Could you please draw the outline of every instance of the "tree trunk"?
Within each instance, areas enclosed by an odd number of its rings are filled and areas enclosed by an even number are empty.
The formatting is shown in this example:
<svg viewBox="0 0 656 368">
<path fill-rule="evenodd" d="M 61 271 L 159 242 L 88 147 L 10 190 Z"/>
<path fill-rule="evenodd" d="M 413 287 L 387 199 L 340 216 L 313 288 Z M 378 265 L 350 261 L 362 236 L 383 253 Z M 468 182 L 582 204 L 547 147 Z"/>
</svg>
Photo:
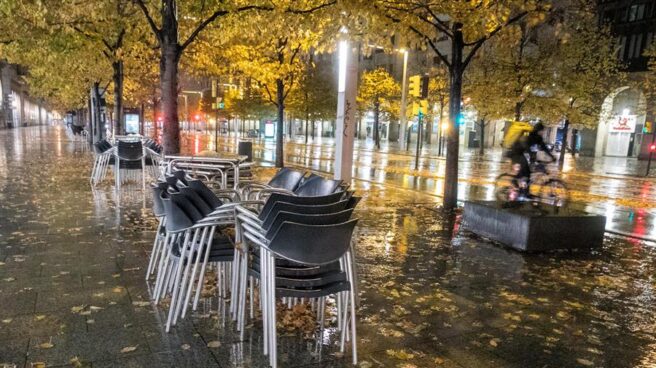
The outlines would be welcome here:
<svg viewBox="0 0 656 368">
<path fill-rule="evenodd" d="M 309 105 L 309 95 L 308 88 L 305 88 L 304 94 L 305 110 L 305 142 L 307 145 L 308 141 L 308 132 L 310 116 Z"/>
<path fill-rule="evenodd" d="M 178 76 L 179 48 L 177 44 L 162 45 L 162 55 L 160 63 L 162 70 L 161 86 L 162 100 L 163 130 L 163 141 L 164 153 L 168 155 L 178 154 L 180 151 L 180 130 L 178 114 Z"/>
<path fill-rule="evenodd" d="M 570 124 L 568 119 L 566 119 L 564 124 L 563 131 L 563 135 L 560 154 L 559 157 L 559 170 L 562 171 L 564 166 L 565 155 L 567 147 L 567 137 L 568 133 L 569 125 Z"/>
<path fill-rule="evenodd" d="M 139 116 L 140 119 L 139 134 L 143 136 L 145 135 L 145 104 L 146 103 L 142 102 Z"/>
<path fill-rule="evenodd" d="M 158 122 L 159 115 L 158 110 L 159 112 L 159 105 L 160 105 L 158 97 L 154 97 L 153 100 L 153 139 L 158 142 L 159 136 L 159 120 Z"/>
<path fill-rule="evenodd" d="M 276 79 L 277 95 L 277 120 L 276 143 L 276 158 L 275 162 L 276 166 L 280 168 L 284 167 L 284 156 L 283 158 L 284 150 L 283 146 L 284 108 L 284 83 L 282 79 Z"/>
<path fill-rule="evenodd" d="M 433 119 L 431 118 L 432 119 L 426 119 L 425 141 L 426 144 L 428 145 L 432 143 L 433 125 Z M 432 113 L 431 116 L 432 117 Z"/>
<path fill-rule="evenodd" d="M 309 115 L 306 115 L 305 126 L 305 144 L 309 143 L 308 142 L 309 130 Z"/>
<path fill-rule="evenodd" d="M 481 119 L 480 122 L 480 136 L 479 149 L 479 153 L 482 157 L 484 155 L 485 147 L 484 148 L 485 140 L 485 128 L 486 122 L 485 124 L 485 119 Z"/>
<path fill-rule="evenodd" d="M 113 74 L 114 92 L 114 127 L 116 135 L 125 135 L 123 117 L 123 82 L 124 78 L 123 69 L 123 60 L 119 60 L 112 63 Z"/>
<path fill-rule="evenodd" d="M 373 131 L 374 129 L 373 136 L 376 149 L 380 149 L 379 125 L 380 105 L 380 101 L 379 103 L 378 98 L 376 98 L 376 102 L 374 104 L 374 120 Z"/>
<path fill-rule="evenodd" d="M 515 105 L 515 121 L 520 121 L 521 117 L 522 110 L 523 106 L 523 102 L 517 102 Z"/>
<path fill-rule="evenodd" d="M 456 208 L 457 204 L 458 176 L 459 134 L 457 122 L 461 108 L 461 103 L 462 87 L 464 67 L 462 58 L 465 45 L 462 32 L 462 23 L 454 23 L 453 27 L 452 48 L 452 57 L 450 70 L 449 117 L 451 128 L 447 131 L 446 154 L 445 181 L 443 203 L 443 208 L 448 211 Z"/>
</svg>

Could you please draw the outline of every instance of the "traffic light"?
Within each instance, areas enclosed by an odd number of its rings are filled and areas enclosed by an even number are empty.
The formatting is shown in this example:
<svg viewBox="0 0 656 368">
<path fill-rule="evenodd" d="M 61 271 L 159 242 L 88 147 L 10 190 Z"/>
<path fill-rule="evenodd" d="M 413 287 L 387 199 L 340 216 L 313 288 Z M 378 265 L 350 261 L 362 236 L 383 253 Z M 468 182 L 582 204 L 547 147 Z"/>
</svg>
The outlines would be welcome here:
<svg viewBox="0 0 656 368">
<path fill-rule="evenodd" d="M 649 148 L 650 150 L 650 152 L 656 152 L 656 144 L 651 144 Z"/>
<path fill-rule="evenodd" d="M 644 126 L 643 129 L 643 133 L 651 133 L 653 132 L 652 128 L 653 130 L 652 122 L 648 121 L 646 121 Z"/>
<path fill-rule="evenodd" d="M 464 114 L 463 116 L 462 112 L 457 115 L 456 120 L 457 125 L 460 126 L 464 124 L 465 123 L 464 118 Z"/>
<path fill-rule="evenodd" d="M 408 85 L 410 95 L 415 97 L 419 97 L 423 99 L 427 98 L 428 96 L 429 77 L 427 76 L 414 75 L 409 78 L 409 87 Z"/>
<path fill-rule="evenodd" d="M 421 93 L 421 76 L 417 75 L 416 75 L 409 77 L 409 87 L 408 85 L 409 93 L 410 95 L 416 97 L 420 97 Z"/>
<path fill-rule="evenodd" d="M 421 97 L 422 99 L 426 99 L 428 97 L 429 77 L 427 76 L 422 76 L 421 79 Z"/>
</svg>

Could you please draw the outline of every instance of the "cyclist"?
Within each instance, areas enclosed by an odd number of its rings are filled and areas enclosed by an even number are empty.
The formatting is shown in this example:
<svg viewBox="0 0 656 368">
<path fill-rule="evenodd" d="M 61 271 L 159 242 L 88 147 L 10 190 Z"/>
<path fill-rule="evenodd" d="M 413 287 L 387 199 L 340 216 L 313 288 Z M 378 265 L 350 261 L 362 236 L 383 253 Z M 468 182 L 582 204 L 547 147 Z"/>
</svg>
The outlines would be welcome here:
<svg viewBox="0 0 656 368">
<path fill-rule="evenodd" d="M 535 162 L 538 151 L 543 151 L 550 157 L 552 161 L 556 160 L 544 142 L 541 134 L 544 129 L 544 125 L 538 121 L 528 135 L 520 137 L 514 142 L 510 148 L 509 154 L 512 164 L 512 169 L 520 191 L 520 196 L 528 197 L 530 192 L 529 183 L 531 172 L 531 164 Z"/>
</svg>

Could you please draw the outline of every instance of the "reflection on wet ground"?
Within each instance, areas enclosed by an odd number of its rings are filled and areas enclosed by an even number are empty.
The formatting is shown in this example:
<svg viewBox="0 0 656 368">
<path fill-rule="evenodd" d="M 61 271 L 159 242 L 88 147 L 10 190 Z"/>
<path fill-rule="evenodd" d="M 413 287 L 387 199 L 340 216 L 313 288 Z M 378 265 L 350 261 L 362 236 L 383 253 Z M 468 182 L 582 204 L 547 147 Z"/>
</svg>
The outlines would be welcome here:
<svg viewBox="0 0 656 368">
<path fill-rule="evenodd" d="M 600 251 L 522 255 L 456 231 L 454 219 L 434 211 L 436 197 L 373 182 L 358 181 L 355 188 L 365 197 L 356 214 L 361 220 L 356 234 L 361 293 L 358 330 L 361 367 L 651 367 L 656 365 L 656 309 L 654 298 L 656 249 L 647 243 L 608 235 Z M 119 197 L 109 184 L 92 192 L 88 183 L 91 158 L 78 142 L 70 142 L 61 128 L 36 128 L 0 131 L 0 357 L 0 362 L 29 367 L 39 361 L 49 366 L 138 367 L 265 367 L 259 324 L 250 327 L 245 340 L 240 342 L 231 325 L 216 310 L 223 306 L 215 298 L 207 299 L 197 314 L 178 325 L 169 335 L 163 331 L 163 311 L 147 303 L 149 293 L 143 275 L 155 228 L 147 198 L 135 187 L 125 186 Z M 280 339 L 281 367 L 349 367 L 350 359 L 337 354 L 332 333 L 319 339 L 305 339 L 292 335 Z"/>
<path fill-rule="evenodd" d="M 622 234 L 629 234 L 641 238 L 656 241 L 656 186 L 653 178 L 643 178 L 646 162 L 630 158 L 593 158 L 579 157 L 574 162 L 568 154 L 562 178 L 567 182 L 572 200 L 579 203 L 578 207 L 593 213 L 608 216 L 607 229 Z M 441 196 L 443 192 L 445 163 L 444 158 L 437 155 L 437 145 L 428 146 L 423 152 L 419 170 L 414 170 L 414 150 L 406 151 L 399 150 L 393 143 L 382 144 L 381 151 L 373 150 L 372 141 L 356 141 L 354 164 L 354 177 L 360 180 L 383 184 L 392 187 L 416 190 L 435 196 Z M 483 157 L 478 156 L 476 151 L 462 150 L 459 166 L 459 186 L 458 197 L 462 200 L 470 199 L 489 200 L 494 199 L 494 182 L 496 177 L 508 169 L 499 149 L 488 150 Z M 334 145 L 331 138 L 320 138 L 306 145 L 302 139 L 291 140 L 286 145 L 285 158 L 288 165 L 300 166 L 327 173 L 332 172 Z M 198 132 L 183 134 L 184 147 L 190 154 L 206 149 L 215 150 L 214 136 Z M 257 140 L 254 146 L 254 156 L 265 163 L 272 163 L 274 159 L 275 145 L 272 140 Z M 219 137 L 219 150 L 236 152 L 235 137 Z"/>
</svg>

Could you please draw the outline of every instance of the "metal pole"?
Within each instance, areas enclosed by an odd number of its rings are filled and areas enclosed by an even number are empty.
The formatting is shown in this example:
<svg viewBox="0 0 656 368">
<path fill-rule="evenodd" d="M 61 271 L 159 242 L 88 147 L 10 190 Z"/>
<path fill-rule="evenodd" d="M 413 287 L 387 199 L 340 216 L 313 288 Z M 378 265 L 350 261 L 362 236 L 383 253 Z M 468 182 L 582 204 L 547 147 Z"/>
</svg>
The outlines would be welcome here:
<svg viewBox="0 0 656 368">
<path fill-rule="evenodd" d="M 422 128 L 423 124 L 422 123 L 423 113 L 420 111 L 418 115 L 418 132 L 417 136 L 416 155 L 415 166 L 415 170 L 419 170 L 419 160 L 420 156 L 422 139 L 421 140 L 422 134 Z"/>
<path fill-rule="evenodd" d="M 651 162 L 652 160 L 653 151 L 651 151 L 651 147 L 650 146 L 650 151 L 649 153 L 647 167 L 645 177 L 649 176 Z"/>
<path fill-rule="evenodd" d="M 407 127 L 406 115 L 407 93 L 407 70 L 408 52 L 407 50 L 403 52 L 403 62 L 402 91 L 400 113 L 399 141 L 400 145 L 400 149 L 403 149 L 405 142 L 406 131 Z"/>
<path fill-rule="evenodd" d="M 219 118 L 219 114 L 218 105 L 216 110 L 215 127 L 215 152 L 218 152 L 218 130 Z"/>
</svg>

